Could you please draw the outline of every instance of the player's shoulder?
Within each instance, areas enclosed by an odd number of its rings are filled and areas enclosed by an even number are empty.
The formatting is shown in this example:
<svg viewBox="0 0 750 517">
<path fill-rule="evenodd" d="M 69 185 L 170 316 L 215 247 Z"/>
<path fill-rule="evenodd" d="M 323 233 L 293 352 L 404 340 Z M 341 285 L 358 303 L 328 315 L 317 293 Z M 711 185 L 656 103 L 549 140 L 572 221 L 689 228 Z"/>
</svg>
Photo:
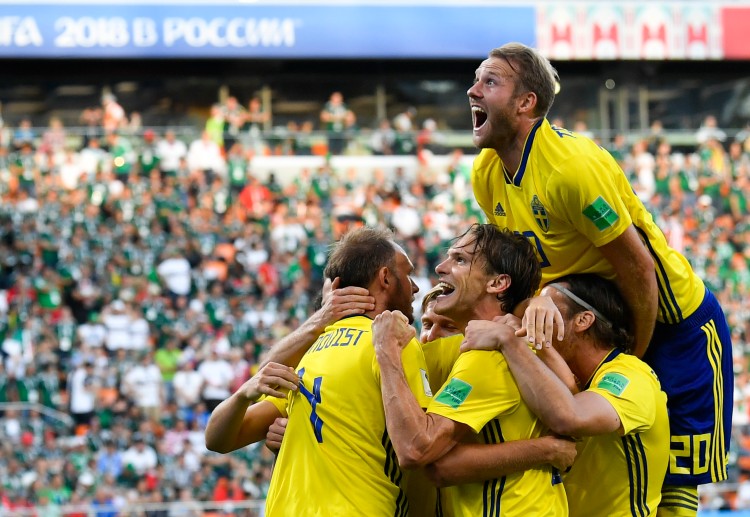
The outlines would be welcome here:
<svg viewBox="0 0 750 517">
<path fill-rule="evenodd" d="M 631 354 L 621 353 L 611 361 L 604 364 L 597 374 L 599 384 L 607 379 L 611 379 L 619 376 L 623 382 L 636 384 L 642 389 L 652 384 L 655 389 L 660 389 L 660 384 L 657 376 L 652 367 L 637 357 Z"/>
<path fill-rule="evenodd" d="M 500 159 L 497 153 L 494 149 L 482 149 L 473 161 L 473 174 L 480 174 L 484 171 L 491 170 L 495 166 L 500 163 Z"/>
<path fill-rule="evenodd" d="M 476 350 L 467 350 L 469 351 L 459 353 L 454 364 L 454 370 L 465 369 L 475 369 L 486 373 L 488 369 L 503 369 L 507 368 L 507 363 L 503 354 L 498 351 Z"/>
</svg>

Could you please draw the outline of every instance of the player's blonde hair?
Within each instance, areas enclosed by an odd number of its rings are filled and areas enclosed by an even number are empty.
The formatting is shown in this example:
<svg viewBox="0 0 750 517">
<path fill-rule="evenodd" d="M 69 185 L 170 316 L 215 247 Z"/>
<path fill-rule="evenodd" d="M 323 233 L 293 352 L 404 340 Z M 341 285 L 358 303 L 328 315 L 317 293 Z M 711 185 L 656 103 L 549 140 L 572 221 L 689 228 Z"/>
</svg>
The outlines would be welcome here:
<svg viewBox="0 0 750 517">
<path fill-rule="evenodd" d="M 504 59 L 518 76 L 514 93 L 518 95 L 524 92 L 533 92 L 537 98 L 535 115 L 542 117 L 547 115 L 553 103 L 555 95 L 555 83 L 559 81 L 557 72 L 548 59 L 536 50 L 520 43 L 509 43 L 490 51 L 489 57 Z"/>
</svg>

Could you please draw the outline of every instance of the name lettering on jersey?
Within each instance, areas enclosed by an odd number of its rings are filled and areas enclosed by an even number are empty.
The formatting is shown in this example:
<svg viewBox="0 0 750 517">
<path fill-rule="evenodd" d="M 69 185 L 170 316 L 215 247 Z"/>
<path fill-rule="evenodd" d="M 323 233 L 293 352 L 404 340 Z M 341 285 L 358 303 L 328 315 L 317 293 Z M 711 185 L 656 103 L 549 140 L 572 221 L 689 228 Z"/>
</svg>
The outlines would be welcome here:
<svg viewBox="0 0 750 517">
<path fill-rule="evenodd" d="M 449 406 L 455 409 L 462 405 L 467 398 L 473 387 L 469 384 L 457 378 L 451 378 L 448 384 L 440 391 L 434 401 L 436 401 Z"/>
<path fill-rule="evenodd" d="M 612 226 L 619 218 L 619 216 L 609 204 L 600 196 L 592 203 L 585 208 L 582 213 L 601 231 L 602 231 Z"/>
<path fill-rule="evenodd" d="M 545 208 L 539 199 L 537 195 L 534 195 L 531 202 L 531 209 L 535 219 L 541 230 L 546 233 L 549 228 L 549 222 L 548 215 Z"/>
<path fill-rule="evenodd" d="M 365 330 L 349 328 L 339 328 L 334 331 L 321 335 L 311 347 L 308 353 L 314 353 L 332 347 L 344 347 L 349 345 L 356 346 L 358 342 Z"/>
<path fill-rule="evenodd" d="M 607 373 L 599 382 L 596 387 L 597 389 L 601 389 L 609 392 L 616 396 L 620 396 L 624 391 L 630 382 L 628 378 L 618 373 Z"/>
<path fill-rule="evenodd" d="M 574 138 L 576 137 L 574 133 L 566 129 L 553 125 L 551 125 L 551 129 L 561 138 L 566 137 L 570 137 Z"/>
<path fill-rule="evenodd" d="M 497 216 L 506 216 L 506 213 L 503 207 L 499 201 L 495 206 L 494 211 L 494 215 Z"/>
</svg>

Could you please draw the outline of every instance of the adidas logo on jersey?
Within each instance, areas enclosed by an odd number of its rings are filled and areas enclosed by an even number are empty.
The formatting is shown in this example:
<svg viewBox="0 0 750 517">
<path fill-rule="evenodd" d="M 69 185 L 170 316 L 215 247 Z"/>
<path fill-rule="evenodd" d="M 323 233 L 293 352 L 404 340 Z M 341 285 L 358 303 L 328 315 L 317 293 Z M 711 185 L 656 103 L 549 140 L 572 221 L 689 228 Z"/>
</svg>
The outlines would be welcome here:
<svg viewBox="0 0 750 517">
<path fill-rule="evenodd" d="M 506 213 L 500 202 L 498 202 L 494 209 L 494 215 L 497 216 L 506 216 Z"/>
</svg>

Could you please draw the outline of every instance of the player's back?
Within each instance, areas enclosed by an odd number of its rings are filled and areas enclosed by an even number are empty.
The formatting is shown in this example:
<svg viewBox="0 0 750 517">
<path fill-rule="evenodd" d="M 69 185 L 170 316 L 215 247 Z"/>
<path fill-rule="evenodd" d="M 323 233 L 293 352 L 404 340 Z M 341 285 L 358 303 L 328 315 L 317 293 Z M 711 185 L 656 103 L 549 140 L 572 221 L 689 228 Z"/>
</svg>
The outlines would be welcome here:
<svg viewBox="0 0 750 517">
<path fill-rule="evenodd" d="M 362 315 L 341 320 L 327 328 L 302 359 L 297 370 L 300 377 L 300 389 L 291 393 L 288 400 L 289 423 L 274 471 L 267 501 L 268 517 L 295 515 L 357 515 L 380 516 L 407 515 L 408 507 L 401 485 L 402 474 L 387 434 L 380 388 L 380 377 L 371 337 L 372 320 Z M 414 339 L 405 349 L 402 356 L 406 372 L 415 372 L 410 385 L 427 383 L 426 370 L 418 343 Z M 424 404 L 425 388 L 421 387 L 422 398 L 416 393 L 418 400 Z"/>
</svg>

